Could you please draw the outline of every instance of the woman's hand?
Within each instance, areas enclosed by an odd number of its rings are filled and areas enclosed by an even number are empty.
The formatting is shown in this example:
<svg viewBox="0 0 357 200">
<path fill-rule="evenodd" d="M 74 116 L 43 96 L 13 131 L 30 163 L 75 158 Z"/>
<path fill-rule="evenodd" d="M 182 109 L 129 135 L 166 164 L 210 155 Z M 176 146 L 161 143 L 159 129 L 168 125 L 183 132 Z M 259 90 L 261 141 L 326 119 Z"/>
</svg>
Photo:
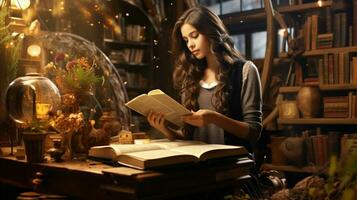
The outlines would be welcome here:
<svg viewBox="0 0 357 200">
<path fill-rule="evenodd" d="M 147 116 L 147 119 L 150 125 L 158 130 L 165 135 L 168 139 L 172 140 L 175 139 L 174 133 L 167 128 L 165 124 L 165 120 L 163 114 L 151 111 L 150 111 Z"/>
<path fill-rule="evenodd" d="M 201 109 L 196 112 L 193 112 L 192 115 L 185 116 L 183 117 L 183 121 L 191 125 L 199 127 L 202 127 L 211 123 L 212 123 L 213 119 L 212 119 L 216 113 L 215 111 L 205 109 Z"/>
</svg>

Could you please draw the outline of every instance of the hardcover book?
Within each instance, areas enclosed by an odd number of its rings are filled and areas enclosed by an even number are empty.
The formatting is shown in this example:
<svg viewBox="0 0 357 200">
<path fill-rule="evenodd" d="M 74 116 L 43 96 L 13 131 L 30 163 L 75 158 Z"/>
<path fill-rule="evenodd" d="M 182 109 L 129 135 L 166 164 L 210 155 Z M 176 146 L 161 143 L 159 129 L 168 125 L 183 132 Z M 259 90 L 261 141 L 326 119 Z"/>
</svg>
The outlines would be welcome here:
<svg viewBox="0 0 357 200">
<path fill-rule="evenodd" d="M 192 113 L 179 103 L 163 92 L 158 89 L 154 89 L 156 90 L 152 90 L 147 94 L 143 94 L 138 96 L 134 98 L 130 101 L 124 104 L 133 110 L 145 116 L 149 113 L 150 110 L 161 113 L 163 114 L 165 119 L 179 127 L 183 126 L 183 122 L 181 118 L 184 115 L 188 115 Z"/>
<path fill-rule="evenodd" d="M 103 146 L 98 146 L 92 147 L 89 151 L 89 157 L 100 159 L 111 160 L 123 165 L 139 169 L 147 169 L 180 164 L 200 162 L 213 159 L 226 158 L 241 157 L 247 154 L 247 152 L 245 148 L 241 146 L 236 146 L 216 144 L 208 144 L 198 141 L 185 141 L 181 140 L 171 141 L 165 140 L 155 140 L 148 144 L 114 144 Z"/>
</svg>

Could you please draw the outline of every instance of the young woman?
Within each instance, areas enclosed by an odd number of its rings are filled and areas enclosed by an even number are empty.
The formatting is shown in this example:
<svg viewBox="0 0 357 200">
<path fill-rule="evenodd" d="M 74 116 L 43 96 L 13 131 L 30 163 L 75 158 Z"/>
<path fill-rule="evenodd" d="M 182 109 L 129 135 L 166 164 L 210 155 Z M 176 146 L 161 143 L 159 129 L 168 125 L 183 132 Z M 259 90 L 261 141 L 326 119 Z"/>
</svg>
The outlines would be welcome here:
<svg viewBox="0 0 357 200">
<path fill-rule="evenodd" d="M 262 107 L 260 79 L 258 71 L 254 64 L 250 61 L 246 61 L 234 47 L 234 45 L 224 25 L 217 15 L 205 7 L 199 6 L 187 10 L 178 20 L 175 25 L 172 34 L 173 48 L 176 60 L 173 78 L 175 87 L 179 90 L 181 96 L 182 104 L 187 108 L 192 111 L 192 115 L 183 117 L 184 122 L 188 125 L 178 132 L 168 127 L 161 113 L 150 112 L 147 117 L 150 125 L 157 129 L 170 139 L 179 138 L 190 138 L 196 140 L 200 140 L 209 143 L 215 143 L 237 145 L 245 145 L 250 152 L 260 135 L 262 127 L 261 123 Z"/>
</svg>

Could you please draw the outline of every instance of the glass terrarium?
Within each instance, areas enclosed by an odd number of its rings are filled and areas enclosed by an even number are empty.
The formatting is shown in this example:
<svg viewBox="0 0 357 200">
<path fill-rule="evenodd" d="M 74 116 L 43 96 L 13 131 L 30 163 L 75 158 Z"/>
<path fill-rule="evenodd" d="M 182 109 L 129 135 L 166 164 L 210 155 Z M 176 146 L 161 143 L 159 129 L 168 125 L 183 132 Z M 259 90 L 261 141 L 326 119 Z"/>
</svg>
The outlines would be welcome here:
<svg viewBox="0 0 357 200">
<path fill-rule="evenodd" d="M 25 126 L 36 120 L 42 121 L 49 120 L 50 113 L 56 113 L 59 108 L 60 110 L 61 102 L 61 98 L 59 90 L 53 82 L 37 73 L 30 73 L 22 77 L 20 77 L 11 82 L 7 90 L 6 101 L 7 109 L 11 118 L 17 123 Z"/>
<path fill-rule="evenodd" d="M 125 105 L 128 99 L 124 84 L 122 82 L 119 75 L 114 66 L 103 52 L 91 42 L 79 36 L 70 33 L 50 32 L 45 32 L 37 36 L 32 36 L 33 41 L 41 41 L 41 54 L 40 58 L 41 66 L 40 73 L 49 79 L 56 85 L 59 90 L 61 98 L 61 105 L 59 111 L 55 113 L 51 125 L 58 133 L 62 134 L 65 146 L 70 147 L 70 151 L 77 152 L 86 153 L 91 146 L 108 144 L 112 136 L 116 136 L 121 129 L 130 127 L 130 122 L 131 118 L 130 111 Z"/>
</svg>

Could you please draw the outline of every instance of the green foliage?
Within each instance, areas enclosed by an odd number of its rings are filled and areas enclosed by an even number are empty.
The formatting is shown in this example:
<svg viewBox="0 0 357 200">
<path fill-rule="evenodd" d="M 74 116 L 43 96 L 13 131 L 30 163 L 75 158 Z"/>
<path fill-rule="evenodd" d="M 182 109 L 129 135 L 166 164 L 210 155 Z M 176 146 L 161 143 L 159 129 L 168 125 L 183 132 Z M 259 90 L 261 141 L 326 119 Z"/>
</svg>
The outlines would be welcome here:
<svg viewBox="0 0 357 200">
<path fill-rule="evenodd" d="M 43 132 L 47 131 L 50 126 L 50 124 L 48 120 L 33 120 L 28 123 L 27 124 L 25 129 L 32 132 Z"/>
<path fill-rule="evenodd" d="M 4 60 L 2 64 L 3 65 L 8 68 L 7 69 L 7 76 L 9 81 L 15 78 L 17 73 L 17 66 L 22 46 L 22 37 L 19 33 L 18 35 L 14 37 L 12 36 L 8 26 L 6 24 L 6 19 L 8 16 L 9 12 L 8 8 L 4 7 L 3 6 L 0 10 L 0 55 Z M 5 58 L 6 53 L 11 56 Z"/>
<path fill-rule="evenodd" d="M 71 71 L 65 73 L 65 79 L 67 86 L 73 90 L 86 90 L 90 89 L 91 86 L 101 81 L 103 79 L 95 75 L 94 71 L 92 70 L 85 69 L 81 67 L 74 67 L 74 68 L 70 70 Z"/>
</svg>

